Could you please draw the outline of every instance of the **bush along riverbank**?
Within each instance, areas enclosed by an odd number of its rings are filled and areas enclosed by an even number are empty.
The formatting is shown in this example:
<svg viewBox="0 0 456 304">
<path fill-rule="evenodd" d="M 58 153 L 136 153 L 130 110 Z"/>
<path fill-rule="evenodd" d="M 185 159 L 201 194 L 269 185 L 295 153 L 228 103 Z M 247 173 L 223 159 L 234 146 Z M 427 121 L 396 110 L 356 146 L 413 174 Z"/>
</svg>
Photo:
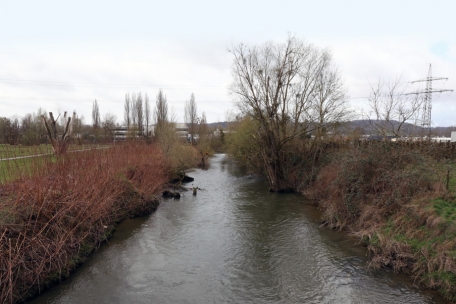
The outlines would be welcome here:
<svg viewBox="0 0 456 304">
<path fill-rule="evenodd" d="M 387 267 L 399 272 L 408 273 L 418 282 L 429 288 L 438 290 L 442 295 L 451 300 L 456 300 L 456 179 L 451 170 L 456 168 L 453 161 L 432 157 L 422 151 L 403 145 L 379 142 L 360 147 L 348 149 L 340 149 L 328 155 L 321 166 L 312 183 L 302 192 L 316 203 L 323 211 L 323 220 L 326 225 L 332 228 L 345 230 L 353 234 L 366 244 L 372 256 L 370 266 L 374 268 Z"/>
<path fill-rule="evenodd" d="M 169 178 L 170 163 L 157 146 L 143 143 L 132 143 L 108 148 L 64 155 L 56 160 L 50 159 L 45 166 L 40 165 L 30 178 L 16 180 L 0 187 L 0 303 L 14 303 L 23 301 L 35 295 L 64 278 L 90 255 L 104 241 L 111 235 L 117 223 L 126 218 L 149 214 L 157 208 L 158 197 Z"/>
</svg>

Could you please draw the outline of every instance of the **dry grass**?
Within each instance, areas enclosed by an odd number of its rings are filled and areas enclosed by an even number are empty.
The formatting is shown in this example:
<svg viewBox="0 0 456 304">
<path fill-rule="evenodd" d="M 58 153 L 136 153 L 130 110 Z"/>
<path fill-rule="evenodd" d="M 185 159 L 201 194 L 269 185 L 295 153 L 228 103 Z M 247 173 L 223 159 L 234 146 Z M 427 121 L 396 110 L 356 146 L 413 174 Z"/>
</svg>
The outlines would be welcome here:
<svg viewBox="0 0 456 304">
<path fill-rule="evenodd" d="M 345 229 L 357 236 L 365 243 L 372 254 L 371 268 L 386 267 L 412 275 L 417 281 L 430 288 L 436 289 L 448 299 L 456 301 L 456 176 L 449 180 L 450 189 L 446 189 L 447 161 L 442 162 L 442 158 L 415 149 L 406 144 L 398 145 L 383 143 L 370 143 L 366 145 L 331 155 L 331 161 L 320 170 L 314 183 L 304 193 L 318 204 L 324 212 L 324 221 L 328 226 L 338 229 Z M 422 148 L 438 147 L 453 148 L 449 145 L 430 145 L 422 144 Z"/>
<path fill-rule="evenodd" d="M 405 204 L 409 203 L 414 197 L 430 193 L 438 193 L 441 189 L 437 172 L 433 167 L 432 161 L 413 150 L 400 146 L 380 143 L 376 145 L 370 145 L 363 149 L 357 149 L 347 150 L 333 156 L 332 161 L 321 169 L 313 186 L 307 190 L 306 194 L 318 200 L 325 212 L 325 219 L 331 227 L 344 228 L 347 224 L 356 225 L 360 228 L 368 229 L 371 224 L 378 222 L 373 220 L 381 218 L 398 210 Z"/>
<path fill-rule="evenodd" d="M 0 188 L 0 303 L 12 303 L 23 300 L 65 276 L 103 241 L 107 238 L 114 228 L 115 223 L 127 217 L 152 211 L 158 205 L 154 195 L 160 191 L 167 180 L 168 163 L 158 147 L 139 143 L 116 146 L 109 148 L 64 155 L 54 162 L 50 160 L 45 164 L 29 168 L 34 173 L 28 178 L 22 178 L 6 184 Z"/>
</svg>

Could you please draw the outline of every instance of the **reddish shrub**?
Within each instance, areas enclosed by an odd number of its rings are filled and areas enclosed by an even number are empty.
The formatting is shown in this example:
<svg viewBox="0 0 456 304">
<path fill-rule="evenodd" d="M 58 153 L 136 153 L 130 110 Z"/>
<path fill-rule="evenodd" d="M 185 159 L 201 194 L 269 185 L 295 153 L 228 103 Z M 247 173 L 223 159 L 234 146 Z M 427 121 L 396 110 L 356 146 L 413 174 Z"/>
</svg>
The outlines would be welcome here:
<svg viewBox="0 0 456 304">
<path fill-rule="evenodd" d="M 129 216 L 150 212 L 156 207 L 157 201 L 154 197 L 162 188 L 167 179 L 166 161 L 158 147 L 141 143 L 133 143 L 106 148 L 66 154 L 60 157 L 55 163 L 47 162 L 45 166 L 37 166 L 30 179 L 16 180 L 3 187 L 0 199 L 0 279 L 0 303 L 20 301 L 40 291 L 41 288 L 65 276 L 106 238 L 113 229 L 115 223 Z"/>
</svg>

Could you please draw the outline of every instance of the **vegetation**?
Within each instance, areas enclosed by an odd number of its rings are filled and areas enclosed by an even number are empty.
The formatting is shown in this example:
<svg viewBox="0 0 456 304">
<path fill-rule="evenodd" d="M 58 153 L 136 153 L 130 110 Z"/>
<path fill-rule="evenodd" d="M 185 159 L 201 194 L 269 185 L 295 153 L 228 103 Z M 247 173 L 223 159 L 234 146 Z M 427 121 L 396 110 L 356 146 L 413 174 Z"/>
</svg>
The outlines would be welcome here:
<svg viewBox="0 0 456 304">
<path fill-rule="evenodd" d="M 311 185 L 302 192 L 312 199 L 323 211 L 323 221 L 328 226 L 337 229 L 346 229 L 365 243 L 372 254 L 371 268 L 388 267 L 394 270 L 409 273 L 419 282 L 430 288 L 436 289 L 446 297 L 452 300 L 456 300 L 456 265 L 454 261 L 456 254 L 456 176 L 442 164 L 456 160 L 456 154 L 452 153 L 452 160 L 432 157 L 440 154 L 429 151 L 441 151 L 442 146 L 452 151 L 452 146 L 435 143 L 421 143 L 421 150 L 411 146 L 387 142 L 373 142 L 366 145 L 350 145 L 330 151 Z"/>
<path fill-rule="evenodd" d="M 68 145 L 70 122 L 69 118 L 66 130 L 61 130 L 50 112 L 50 121 L 51 127 L 47 126 L 49 138 L 61 142 L 57 144 L 25 147 L 20 145 L 0 145 L 1 158 L 15 158 L 0 160 L 0 288 L 0 303 L 23 301 L 65 277 L 105 240 L 109 237 L 117 223 L 125 218 L 150 213 L 157 207 L 159 194 L 168 180 L 176 173 L 197 165 L 199 161 L 198 149 L 191 145 L 178 140 L 172 123 L 165 122 L 165 126 L 157 139 L 157 144 L 152 144 L 148 141 L 132 141 L 107 147 L 91 149 L 78 145 Z M 76 153 L 64 153 L 75 148 L 82 149 Z M 49 153 L 57 148 L 60 153 Z M 63 131 L 63 135 L 59 135 L 59 130 Z"/>
<path fill-rule="evenodd" d="M 264 169 L 262 173 L 267 177 L 271 191 L 288 191 L 293 190 L 295 185 L 291 184 L 289 176 L 297 170 L 296 162 L 290 158 L 297 147 L 301 146 L 307 133 L 314 131 L 317 139 L 311 144 L 318 152 L 318 144 L 323 137 L 333 130 L 337 123 L 345 121 L 348 117 L 348 113 L 346 109 L 347 99 L 344 87 L 337 69 L 333 66 L 330 53 L 325 50 L 321 50 L 294 37 L 290 37 L 284 44 L 267 43 L 260 46 L 247 46 L 243 44 L 234 47 L 229 51 L 235 56 L 232 68 L 233 80 L 230 90 L 236 101 L 236 105 L 244 117 L 251 119 L 254 126 L 249 140 L 261 147 L 257 156 L 260 160 Z"/>
<path fill-rule="evenodd" d="M 198 122 L 197 109 L 197 105 L 195 101 L 195 97 L 193 93 L 192 92 L 190 99 L 191 100 L 186 101 L 185 110 L 185 121 L 189 127 L 190 140 L 193 144 L 196 140 L 195 138 L 196 132 L 196 126 Z"/>
<path fill-rule="evenodd" d="M 34 158 L 30 163 L 30 175 L 26 178 L 6 183 L 0 189 L 0 263 L 2 271 L 0 271 L 0 303 L 21 301 L 43 289 L 54 281 L 59 281 L 81 262 L 109 236 L 117 222 L 125 218 L 151 212 L 157 205 L 157 196 L 168 179 L 172 159 L 166 159 L 158 146 L 139 142 L 113 146 L 108 149 L 98 149 L 75 153 L 65 154 L 55 161 L 50 158 Z M 35 163 L 39 159 L 42 164 Z"/>
<path fill-rule="evenodd" d="M 127 217 L 150 212 L 157 206 L 157 195 L 167 181 L 191 167 L 207 165 L 207 157 L 214 151 L 228 151 L 246 164 L 252 173 L 264 176 L 269 183 L 271 191 L 283 192 L 292 191 L 303 193 L 323 210 L 323 222 L 331 228 L 348 230 L 365 242 L 372 254 L 371 267 L 386 267 L 409 273 L 428 287 L 437 289 L 449 299 L 456 300 L 456 167 L 456 145 L 413 142 L 360 141 L 361 130 L 349 131 L 345 127 L 352 115 L 348 109 L 346 90 L 329 52 L 290 36 L 284 44 L 266 43 L 258 46 L 236 45 L 229 51 L 235 56 L 232 68 L 233 78 L 230 90 L 240 114 L 234 118 L 229 129 L 209 130 L 204 112 L 198 117 L 194 93 L 186 103 L 185 120 L 189 128 L 190 140 L 178 137 L 174 113 L 169 113 L 166 95 L 159 89 L 154 109 L 150 108 L 148 94 L 126 93 L 124 107 L 124 122 L 127 127 L 127 142 L 104 149 L 84 149 L 83 142 L 113 141 L 116 117 L 108 112 L 101 118 L 97 100 L 93 102 L 91 126 L 75 114 L 66 121 L 66 115 L 56 117 L 42 109 L 21 119 L 0 117 L 0 158 L 28 157 L 0 161 L 0 303 L 22 301 L 64 277 L 109 236 L 117 222 Z M 417 122 L 423 102 L 418 96 L 408 96 L 397 80 L 389 85 L 381 81 L 372 91 L 369 102 L 372 112 L 366 116 L 371 130 L 384 139 L 405 134 L 411 122 Z M 70 145 L 71 133 L 83 151 L 76 153 L 66 153 L 77 145 Z M 155 126 L 149 129 L 152 116 Z"/>
<path fill-rule="evenodd" d="M 10 182 L 14 180 L 23 179 L 31 177 L 34 173 L 51 161 L 50 159 L 54 159 L 53 155 L 45 155 L 47 156 L 35 157 L 29 157 L 7 160 L 0 160 L 0 185 Z"/>
<path fill-rule="evenodd" d="M 388 136 L 402 136 L 407 125 L 419 119 L 423 101 L 416 96 L 405 95 L 403 86 L 397 81 L 391 84 L 380 83 L 373 88 L 369 102 L 373 114 L 367 117 L 372 131 L 384 140 L 376 141 L 360 141 L 360 131 L 351 132 L 344 127 L 350 114 L 345 108 L 346 98 L 342 83 L 328 53 L 291 37 L 285 44 L 267 44 L 249 47 L 241 44 L 230 51 L 234 54 L 232 94 L 237 100 L 236 105 L 242 114 L 237 119 L 236 132 L 227 137 L 227 150 L 247 165 L 252 173 L 264 176 L 268 181 L 272 191 L 300 191 L 323 210 L 322 222 L 330 228 L 349 231 L 365 243 L 372 254 L 371 268 L 387 267 L 410 274 L 425 286 L 436 289 L 449 299 L 456 300 L 456 176 L 455 172 L 456 144 L 447 143 L 387 141 Z"/>
<path fill-rule="evenodd" d="M 421 117 L 420 112 L 422 108 L 424 100 L 417 94 L 406 94 L 407 87 L 398 79 L 390 84 L 380 80 L 377 85 L 373 87 L 369 100 L 370 113 L 364 115 L 372 129 L 375 130 L 375 133 L 383 137 L 390 136 L 398 137 L 404 135 L 404 126 L 409 123 L 413 123 L 415 126 L 419 124 Z"/>
<path fill-rule="evenodd" d="M 18 145 L 0 144 L 0 158 L 3 159 L 16 157 L 36 155 L 39 154 L 47 154 L 52 153 L 52 146 L 48 145 L 44 145 L 26 146 Z"/>
<path fill-rule="evenodd" d="M 44 166 L 50 162 L 55 162 L 56 158 L 53 154 L 53 149 L 51 145 L 28 146 L 14 145 L 0 145 L 0 185 L 17 179 L 25 179 L 30 177 L 35 172 L 40 171 L 41 167 Z M 73 145 L 68 145 L 67 152 L 71 153 L 95 149 L 105 149 L 110 147 L 107 145 Z"/>
</svg>

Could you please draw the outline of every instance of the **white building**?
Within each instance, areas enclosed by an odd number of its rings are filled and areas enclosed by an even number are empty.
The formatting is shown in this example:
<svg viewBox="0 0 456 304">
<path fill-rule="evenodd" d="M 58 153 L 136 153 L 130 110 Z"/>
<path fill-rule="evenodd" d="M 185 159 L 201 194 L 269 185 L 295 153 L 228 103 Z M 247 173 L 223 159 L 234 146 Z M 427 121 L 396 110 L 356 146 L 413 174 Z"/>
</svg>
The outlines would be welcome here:
<svg viewBox="0 0 456 304">
<path fill-rule="evenodd" d="M 134 127 L 130 126 L 131 127 L 123 126 L 118 126 L 113 129 L 112 132 L 114 140 L 115 141 L 124 141 L 128 139 L 126 138 L 132 138 L 141 137 L 145 135 L 144 133 L 144 129 L 143 127 L 140 131 L 138 127 Z"/>
<path fill-rule="evenodd" d="M 187 140 L 187 138 L 189 133 L 189 129 L 187 125 L 188 124 L 182 123 L 176 123 L 175 125 L 175 129 L 177 134 L 180 139 Z"/>
</svg>

